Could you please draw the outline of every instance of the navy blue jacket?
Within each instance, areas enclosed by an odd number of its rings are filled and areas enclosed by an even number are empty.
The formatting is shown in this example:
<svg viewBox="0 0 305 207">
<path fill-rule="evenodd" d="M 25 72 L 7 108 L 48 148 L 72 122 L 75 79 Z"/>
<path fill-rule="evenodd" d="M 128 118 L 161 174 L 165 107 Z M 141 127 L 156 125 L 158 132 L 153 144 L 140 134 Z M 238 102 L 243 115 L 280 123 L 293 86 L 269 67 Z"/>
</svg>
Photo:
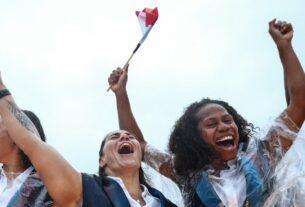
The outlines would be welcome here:
<svg viewBox="0 0 305 207">
<path fill-rule="evenodd" d="M 82 173 L 83 198 L 83 207 L 130 207 L 128 200 L 123 190 L 119 184 L 115 181 L 107 177 L 101 178 L 95 175 L 90 175 Z M 159 191 L 153 188 L 146 186 L 151 194 L 152 195 L 160 200 L 161 207 L 177 207 L 177 206 L 165 198 L 163 194 Z"/>
</svg>

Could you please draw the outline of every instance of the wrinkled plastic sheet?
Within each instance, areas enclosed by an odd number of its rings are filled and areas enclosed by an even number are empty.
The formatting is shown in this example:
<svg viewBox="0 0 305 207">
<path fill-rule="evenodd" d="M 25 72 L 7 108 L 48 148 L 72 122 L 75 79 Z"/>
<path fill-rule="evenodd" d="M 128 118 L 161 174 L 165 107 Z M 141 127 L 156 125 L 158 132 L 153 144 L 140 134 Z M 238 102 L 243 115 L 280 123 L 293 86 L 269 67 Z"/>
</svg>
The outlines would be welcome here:
<svg viewBox="0 0 305 207">
<path fill-rule="evenodd" d="M 251 139 L 246 151 L 241 150 L 241 146 L 236 160 L 247 159 L 254 163 L 263 178 L 264 192 L 264 203 L 260 206 L 269 207 L 288 207 L 293 206 L 297 207 L 301 206 L 305 206 L 305 135 L 304 131 L 299 132 L 298 128 L 292 121 L 284 111 L 278 118 L 270 122 L 259 134 L 255 134 Z M 163 152 L 147 144 L 145 151 L 144 159 L 146 163 L 157 171 L 163 163 L 168 162 L 173 158 L 169 153 Z M 171 190 L 166 182 L 160 181 L 158 187 L 167 197 L 175 198 L 171 200 L 183 207 L 182 201 L 180 201 L 181 193 L 177 190 Z M 230 179 L 233 186 L 245 185 L 245 180 L 231 172 Z M 282 141 L 287 140 L 295 143 L 290 148 L 285 145 L 282 146 Z M 249 196 L 244 191 L 239 193 L 242 201 Z M 184 198 L 190 197 L 195 193 L 191 191 L 189 192 L 183 192 Z M 155 178 L 162 175 L 154 174 L 153 185 L 155 182 Z M 179 197 L 179 201 L 174 201 L 176 197 Z M 251 194 L 256 192 L 247 192 Z M 240 205 L 241 207 L 244 203 Z"/>
<path fill-rule="evenodd" d="M 148 183 L 153 187 L 157 189 L 161 192 L 162 192 L 164 196 L 175 204 L 179 207 L 183 207 L 184 205 L 180 190 L 176 184 L 170 179 L 162 175 L 151 167 L 144 163 L 142 163 L 142 167 L 144 171 L 148 177 Z"/>
<path fill-rule="evenodd" d="M 43 184 L 41 180 L 36 172 L 32 172 L 22 185 L 20 189 L 12 198 L 8 204 L 7 207 L 49 207 L 53 206 L 53 202 L 48 194 L 46 189 Z"/>
<path fill-rule="evenodd" d="M 283 158 L 278 164 L 275 169 L 272 179 L 274 179 L 274 187 L 270 195 L 265 202 L 264 207 L 304 207 L 305 205 L 305 128 L 304 126 L 298 135 L 294 143 Z"/>
</svg>

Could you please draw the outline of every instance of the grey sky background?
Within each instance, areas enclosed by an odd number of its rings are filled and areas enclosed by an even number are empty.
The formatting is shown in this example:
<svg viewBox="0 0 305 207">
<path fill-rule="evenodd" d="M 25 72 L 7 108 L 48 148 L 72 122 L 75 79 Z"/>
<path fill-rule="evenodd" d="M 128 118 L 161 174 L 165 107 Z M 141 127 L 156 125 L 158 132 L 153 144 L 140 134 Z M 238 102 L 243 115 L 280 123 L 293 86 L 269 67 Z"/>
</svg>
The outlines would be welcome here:
<svg viewBox="0 0 305 207">
<path fill-rule="evenodd" d="M 249 121 L 260 127 L 269 122 L 285 108 L 284 90 L 282 69 L 276 48 L 268 33 L 268 22 L 275 17 L 292 23 L 295 31 L 293 41 L 294 48 L 301 62 L 305 64 L 304 48 L 305 30 L 304 2 L 300 0 L 283 1 L 283 0 L 256 1 L 244 0 L 205 0 L 199 1 L 147 0 L 88 0 L 84 1 L 60 0 L 49 1 L 41 0 L 22 1 L 18 0 L 0 0 L 0 69 L 4 81 L 13 94 L 19 107 L 34 111 L 41 119 L 49 143 L 53 146 L 78 170 L 93 173 L 97 171 L 99 146 L 104 135 L 110 131 L 118 128 L 115 99 L 112 92 L 105 92 L 108 87 L 107 79 L 112 70 L 119 66 L 123 66 L 132 51 L 141 37 L 141 30 L 134 11 L 145 8 L 159 6 L 159 19 L 144 43 L 130 63 L 128 90 L 134 114 L 148 142 L 161 149 L 165 149 L 172 126 L 187 105 L 204 97 L 226 100 L 233 106 Z"/>
</svg>

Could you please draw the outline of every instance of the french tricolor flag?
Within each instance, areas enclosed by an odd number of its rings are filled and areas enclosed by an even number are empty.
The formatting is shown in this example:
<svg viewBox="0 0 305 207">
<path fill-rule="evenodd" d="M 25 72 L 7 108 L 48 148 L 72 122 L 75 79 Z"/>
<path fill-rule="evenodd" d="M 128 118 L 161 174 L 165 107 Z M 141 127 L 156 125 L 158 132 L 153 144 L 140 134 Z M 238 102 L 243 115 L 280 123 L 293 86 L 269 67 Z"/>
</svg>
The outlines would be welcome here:
<svg viewBox="0 0 305 207">
<path fill-rule="evenodd" d="M 153 9 L 145 8 L 141 11 L 136 11 L 136 14 L 140 23 L 141 28 L 143 35 L 141 39 L 134 50 L 133 51 L 131 55 L 125 64 L 123 68 L 127 67 L 130 61 L 136 52 L 144 41 L 154 25 L 158 18 L 158 11 L 157 7 Z M 110 87 L 106 90 L 109 91 L 111 87 L 112 86 L 108 86 Z"/>
<path fill-rule="evenodd" d="M 141 28 L 143 35 L 143 36 L 140 41 L 139 44 L 142 44 L 151 30 L 156 21 L 157 21 L 158 17 L 158 11 L 157 7 L 153 9 L 145 8 L 144 7 L 143 11 L 136 11 L 136 14 L 138 18 Z"/>
</svg>

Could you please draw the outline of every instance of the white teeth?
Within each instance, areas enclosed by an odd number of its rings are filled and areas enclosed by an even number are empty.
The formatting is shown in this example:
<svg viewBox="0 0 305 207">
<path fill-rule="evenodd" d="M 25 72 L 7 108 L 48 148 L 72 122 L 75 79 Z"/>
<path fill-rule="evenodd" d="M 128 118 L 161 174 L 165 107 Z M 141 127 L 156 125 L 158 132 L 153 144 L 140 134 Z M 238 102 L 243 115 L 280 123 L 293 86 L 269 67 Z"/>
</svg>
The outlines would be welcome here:
<svg viewBox="0 0 305 207">
<path fill-rule="evenodd" d="M 216 141 L 217 142 L 221 142 L 229 140 L 233 140 L 233 137 L 231 136 L 227 136 L 225 137 L 224 137 Z"/>
</svg>

